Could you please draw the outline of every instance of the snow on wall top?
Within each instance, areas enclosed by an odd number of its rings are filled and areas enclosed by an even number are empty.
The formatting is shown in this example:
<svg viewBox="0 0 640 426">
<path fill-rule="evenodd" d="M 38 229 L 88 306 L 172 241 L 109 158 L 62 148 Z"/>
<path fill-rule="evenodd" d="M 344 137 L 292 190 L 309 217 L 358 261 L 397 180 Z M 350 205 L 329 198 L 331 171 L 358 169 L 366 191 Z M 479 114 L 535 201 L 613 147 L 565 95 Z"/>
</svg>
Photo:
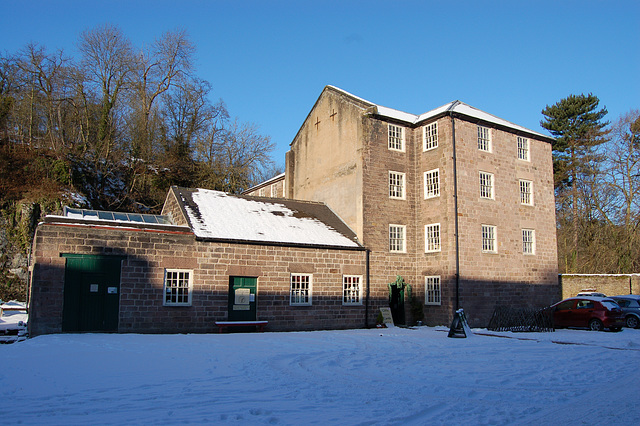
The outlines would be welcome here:
<svg viewBox="0 0 640 426">
<path fill-rule="evenodd" d="M 373 103 L 334 86 L 328 86 L 351 97 L 375 107 L 378 115 L 413 124 L 415 124 L 436 116 L 447 111 L 456 113 L 481 120 L 535 135 L 547 139 L 551 137 L 512 123 L 459 101 L 454 101 L 439 107 L 420 115 L 416 115 L 397 110 Z"/>
<path fill-rule="evenodd" d="M 285 177 L 285 173 L 282 173 L 277 175 L 250 188 L 244 191 L 243 193 L 248 193 L 262 186 L 265 186 L 270 184 Z"/>
<path fill-rule="evenodd" d="M 174 188 L 183 206 L 195 236 L 204 239 L 261 242 L 283 244 L 360 248 L 352 231 L 324 204 L 289 200 L 276 200 L 245 196 L 236 196 L 213 190 Z"/>
</svg>

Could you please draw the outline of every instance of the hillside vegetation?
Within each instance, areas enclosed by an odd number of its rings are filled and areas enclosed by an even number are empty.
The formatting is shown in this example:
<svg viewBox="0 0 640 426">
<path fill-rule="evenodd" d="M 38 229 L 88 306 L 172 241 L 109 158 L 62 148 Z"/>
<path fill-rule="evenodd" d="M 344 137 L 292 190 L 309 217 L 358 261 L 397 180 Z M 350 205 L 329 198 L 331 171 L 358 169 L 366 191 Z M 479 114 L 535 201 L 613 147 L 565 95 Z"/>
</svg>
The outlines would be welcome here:
<svg viewBox="0 0 640 426">
<path fill-rule="evenodd" d="M 268 136 L 262 135 L 256 125 L 231 118 L 222 100 L 212 101 L 212 85 L 197 76 L 194 64 L 196 50 L 185 31 L 166 32 L 144 47 L 134 46 L 118 27 L 104 25 L 86 31 L 78 37 L 78 57 L 71 57 L 61 50 L 49 51 L 42 46 L 31 44 L 14 53 L 0 55 L 0 283 L 0 299 L 26 299 L 27 259 L 35 226 L 44 214 L 61 211 L 63 205 L 106 210 L 158 213 L 170 185 L 207 188 L 237 193 L 280 172 L 271 159 L 273 144 Z"/>
</svg>

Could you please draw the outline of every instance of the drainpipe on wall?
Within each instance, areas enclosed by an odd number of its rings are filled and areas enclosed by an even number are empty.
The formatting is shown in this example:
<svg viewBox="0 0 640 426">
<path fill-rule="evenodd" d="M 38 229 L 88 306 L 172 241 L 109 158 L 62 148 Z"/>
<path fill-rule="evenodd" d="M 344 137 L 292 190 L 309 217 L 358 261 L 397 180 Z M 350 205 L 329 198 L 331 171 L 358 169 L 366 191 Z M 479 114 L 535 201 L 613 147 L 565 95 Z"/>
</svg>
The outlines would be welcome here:
<svg viewBox="0 0 640 426">
<path fill-rule="evenodd" d="M 454 223 L 455 228 L 454 232 L 455 240 L 455 298 L 456 312 L 460 307 L 460 294 L 459 296 L 460 288 L 460 274 L 459 251 L 459 234 L 458 211 L 458 196 L 457 173 L 456 141 L 455 134 L 455 121 L 453 113 L 453 108 L 460 102 L 456 100 L 449 109 L 449 114 L 451 119 L 452 137 L 453 164 L 454 186 Z"/>
<path fill-rule="evenodd" d="M 369 310 L 370 288 L 370 250 L 366 248 L 366 287 L 365 310 L 365 328 L 369 328 Z"/>
</svg>

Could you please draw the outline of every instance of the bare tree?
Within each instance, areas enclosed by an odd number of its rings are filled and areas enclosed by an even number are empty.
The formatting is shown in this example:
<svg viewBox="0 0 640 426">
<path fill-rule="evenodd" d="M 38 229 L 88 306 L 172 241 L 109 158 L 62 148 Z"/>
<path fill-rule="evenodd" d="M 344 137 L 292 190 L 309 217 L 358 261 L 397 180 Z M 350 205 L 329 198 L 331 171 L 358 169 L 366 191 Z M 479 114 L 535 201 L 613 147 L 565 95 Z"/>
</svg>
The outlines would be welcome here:
<svg viewBox="0 0 640 426">
<path fill-rule="evenodd" d="M 136 65 L 136 72 L 134 98 L 133 104 L 138 113 L 134 116 L 138 119 L 132 139 L 132 152 L 134 156 L 140 156 L 149 160 L 153 149 L 152 144 L 156 136 L 153 124 L 160 122 L 152 117 L 153 108 L 158 98 L 164 93 L 170 90 L 174 85 L 185 86 L 189 84 L 188 77 L 192 70 L 193 56 L 196 50 L 184 29 L 172 32 L 166 32 L 154 42 L 150 49 L 142 51 Z"/>
<path fill-rule="evenodd" d="M 261 171 L 271 167 L 273 163 L 270 156 L 274 146 L 269 136 L 259 134 L 257 125 L 250 123 L 241 123 L 236 119 L 226 128 L 216 140 L 211 141 L 210 152 L 214 154 L 209 159 L 210 168 L 206 170 L 207 176 L 202 182 L 215 189 L 237 194 L 248 188 L 260 178 Z"/>
<path fill-rule="evenodd" d="M 29 137 L 33 143 L 40 139 L 58 154 L 64 153 L 66 147 L 64 115 L 63 111 L 67 88 L 66 79 L 67 67 L 70 59 L 64 56 L 62 49 L 50 55 L 44 47 L 34 44 L 28 44 L 20 53 L 16 62 L 22 76 L 22 92 L 26 94 L 26 106 Z"/>
<path fill-rule="evenodd" d="M 210 138 L 216 139 L 219 135 L 224 123 L 228 118 L 226 107 L 222 101 L 212 105 L 209 99 L 211 87 L 207 81 L 195 79 L 186 82 L 180 87 L 165 96 L 164 102 L 165 152 L 171 152 L 184 157 L 194 157 L 195 159 L 207 161 L 207 156 L 202 149 L 206 142 L 202 142 Z"/>
<path fill-rule="evenodd" d="M 18 94 L 16 80 L 17 68 L 13 59 L 8 55 L 2 55 L 0 58 L 0 142 L 9 140 L 9 133 L 8 124 L 15 101 L 15 96 Z"/>
<path fill-rule="evenodd" d="M 592 183 L 591 199 L 593 200 L 593 209 L 612 231 L 609 236 L 615 240 L 615 259 L 608 269 L 618 273 L 629 272 L 636 272 L 640 267 L 640 113 L 637 109 L 620 117 L 618 121 L 613 125 L 609 133 L 611 140 L 599 150 L 601 161 L 599 165 L 598 172 Z"/>
<path fill-rule="evenodd" d="M 109 158 L 112 150 L 117 128 L 116 123 L 117 116 L 115 109 L 123 91 L 127 89 L 134 66 L 133 51 L 129 40 L 118 27 L 106 24 L 86 31 L 81 34 L 78 47 L 82 55 L 82 67 L 84 76 L 97 92 L 100 99 L 100 108 L 98 121 L 97 138 L 95 149 L 97 158 Z"/>
</svg>

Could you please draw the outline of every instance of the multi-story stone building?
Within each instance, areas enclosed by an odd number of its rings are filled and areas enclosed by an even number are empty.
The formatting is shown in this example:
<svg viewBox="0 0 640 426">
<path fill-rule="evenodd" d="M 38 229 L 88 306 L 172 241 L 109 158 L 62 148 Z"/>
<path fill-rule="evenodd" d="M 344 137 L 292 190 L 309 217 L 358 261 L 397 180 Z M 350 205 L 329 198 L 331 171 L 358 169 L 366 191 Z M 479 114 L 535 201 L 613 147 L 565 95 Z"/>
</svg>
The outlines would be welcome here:
<svg viewBox="0 0 640 426">
<path fill-rule="evenodd" d="M 457 308 L 464 308 L 472 326 L 486 326 L 496 305 L 543 307 L 559 299 L 551 138 L 456 101 L 420 115 L 413 115 L 374 104 L 334 87 L 326 86 L 296 135 L 286 156 L 286 174 L 249 190 L 249 194 L 324 202 L 350 226 L 370 253 L 371 301 L 383 306 L 390 297 L 398 320 L 409 312 L 409 295 L 388 284 L 400 277 L 411 286 L 412 295 L 425 306 L 423 310 L 427 324 L 446 324 Z"/>
</svg>

